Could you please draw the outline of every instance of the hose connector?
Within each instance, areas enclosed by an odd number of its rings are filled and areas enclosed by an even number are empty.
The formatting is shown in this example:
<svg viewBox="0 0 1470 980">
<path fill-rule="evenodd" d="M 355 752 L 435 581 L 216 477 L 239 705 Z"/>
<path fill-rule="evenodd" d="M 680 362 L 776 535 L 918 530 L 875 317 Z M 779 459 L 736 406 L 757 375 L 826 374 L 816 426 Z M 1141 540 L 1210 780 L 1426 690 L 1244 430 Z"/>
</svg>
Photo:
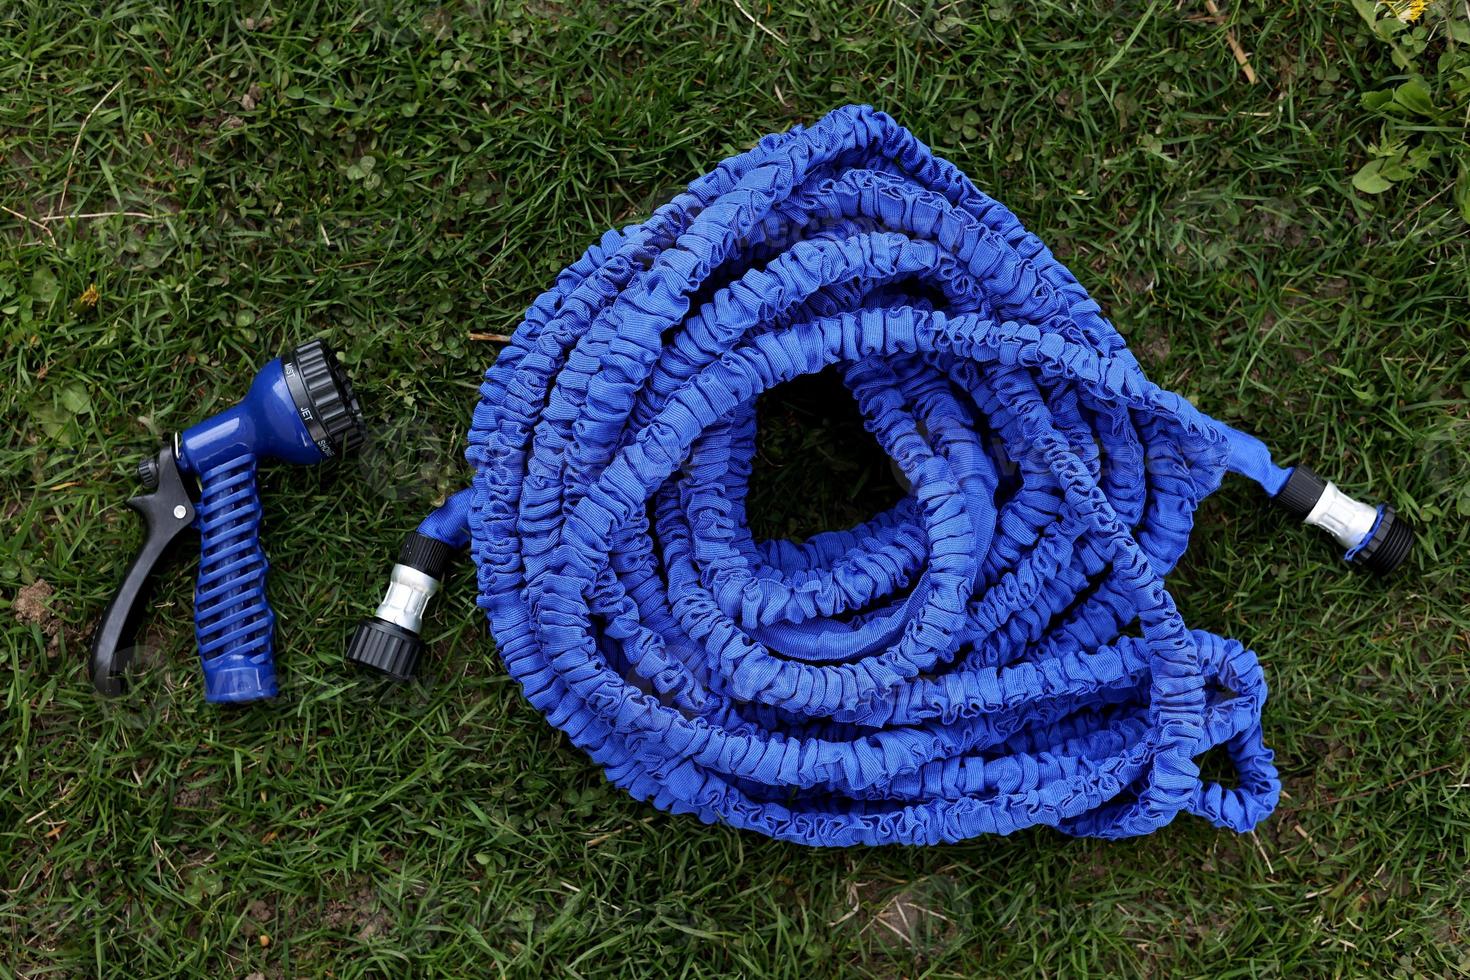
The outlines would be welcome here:
<svg viewBox="0 0 1470 980">
<path fill-rule="evenodd" d="M 1411 549 L 1414 537 L 1411 526 L 1387 504 L 1375 506 L 1357 500 L 1342 492 L 1335 484 L 1324 480 L 1309 467 L 1297 465 L 1274 499 L 1284 508 L 1307 523 L 1325 530 L 1347 549 L 1344 559 L 1385 576 L 1402 563 Z"/>
<path fill-rule="evenodd" d="M 349 642 L 345 658 L 350 662 L 379 672 L 399 681 L 413 678 L 424 645 L 421 635 L 423 616 L 429 601 L 440 588 L 444 575 L 458 551 L 454 546 L 415 531 L 404 542 L 390 576 L 389 586 L 374 615 L 361 621 Z"/>
</svg>

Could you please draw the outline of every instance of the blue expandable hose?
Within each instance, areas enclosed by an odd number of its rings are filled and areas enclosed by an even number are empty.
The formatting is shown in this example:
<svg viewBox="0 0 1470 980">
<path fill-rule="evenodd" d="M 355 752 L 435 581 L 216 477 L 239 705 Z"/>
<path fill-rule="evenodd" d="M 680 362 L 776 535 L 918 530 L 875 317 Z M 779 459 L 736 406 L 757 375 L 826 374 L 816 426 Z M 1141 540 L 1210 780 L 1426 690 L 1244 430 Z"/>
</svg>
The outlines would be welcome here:
<svg viewBox="0 0 1470 980">
<path fill-rule="evenodd" d="M 530 701 L 636 799 L 806 845 L 931 844 L 1045 824 L 1071 834 L 1116 838 L 1149 833 L 1182 811 L 1246 832 L 1274 808 L 1281 788 L 1260 728 L 1267 688 L 1256 656 L 1237 642 L 1186 626 L 1164 582 L 1187 545 L 1195 509 L 1231 469 L 1277 495 L 1290 478 L 1261 444 L 1153 384 L 1079 283 L 1014 216 L 886 115 L 857 105 L 728 159 L 642 223 L 607 234 L 538 298 L 484 382 L 468 440 L 474 483 L 424 522 L 419 533 L 458 547 L 468 539 L 498 652 Z M 797 542 L 753 540 L 744 511 L 755 446 L 755 399 L 763 390 L 831 365 L 840 371 L 870 430 L 911 485 L 902 502 L 863 525 Z M 1199 758 L 1221 745 L 1236 769 L 1232 787 L 1201 779 Z"/>
</svg>

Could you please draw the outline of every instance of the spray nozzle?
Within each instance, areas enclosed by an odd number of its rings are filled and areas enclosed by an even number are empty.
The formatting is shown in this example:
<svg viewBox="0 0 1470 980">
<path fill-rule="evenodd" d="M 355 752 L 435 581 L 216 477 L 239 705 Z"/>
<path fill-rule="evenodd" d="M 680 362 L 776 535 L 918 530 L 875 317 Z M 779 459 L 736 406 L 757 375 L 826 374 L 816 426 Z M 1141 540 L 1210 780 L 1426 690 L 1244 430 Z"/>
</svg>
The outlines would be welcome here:
<svg viewBox="0 0 1470 980">
<path fill-rule="evenodd" d="M 241 402 L 187 429 L 138 466 L 138 476 L 146 492 L 126 502 L 145 519 L 145 539 L 94 633 L 91 652 L 91 676 L 99 692 L 114 696 L 126 690 L 125 672 L 132 658 L 132 638 L 159 564 L 185 529 L 193 527 L 201 534 L 201 556 L 195 598 L 195 626 L 204 671 L 206 700 L 217 702 L 247 701 L 276 694 L 272 647 L 274 615 L 265 598 L 267 563 L 259 538 L 261 511 L 256 480 L 257 462 L 270 458 L 308 466 L 345 454 L 361 443 L 365 425 L 353 389 L 334 353 L 320 340 L 312 340 L 262 367 Z"/>
</svg>

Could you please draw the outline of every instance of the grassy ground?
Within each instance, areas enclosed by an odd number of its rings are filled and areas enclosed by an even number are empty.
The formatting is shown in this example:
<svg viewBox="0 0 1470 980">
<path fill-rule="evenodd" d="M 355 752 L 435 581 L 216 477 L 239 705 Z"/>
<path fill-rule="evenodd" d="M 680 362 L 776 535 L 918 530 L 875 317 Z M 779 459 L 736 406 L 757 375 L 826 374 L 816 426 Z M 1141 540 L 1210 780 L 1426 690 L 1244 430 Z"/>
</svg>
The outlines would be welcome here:
<svg viewBox="0 0 1470 980">
<path fill-rule="evenodd" d="M 1437 5 L 1397 34 L 1346 4 L 1253 3 L 1226 16 L 1260 80 L 1248 84 L 1219 25 L 1186 4 L 861 3 L 659 2 L 602 8 L 564 4 L 186 4 L 15 0 L 0 7 L 0 638 L 5 704 L 0 726 L 0 975 L 359 975 L 495 972 L 859 975 L 1446 975 L 1470 973 L 1467 520 L 1470 515 L 1470 297 L 1465 133 L 1470 31 Z M 1288 794 L 1258 834 L 1239 838 L 1185 818 L 1147 840 L 1105 845 L 1040 831 L 939 849 L 817 853 L 656 813 L 622 797 L 525 704 L 490 652 L 463 569 L 434 615 L 432 660 L 422 685 L 391 690 L 342 669 L 344 634 L 374 599 L 395 542 L 431 502 L 466 479 L 457 457 L 477 375 L 495 351 L 469 334 L 512 330 L 525 304 L 603 228 L 642 216 L 676 187 L 759 137 L 853 100 L 883 106 L 1018 212 L 1101 299 L 1154 378 L 1372 498 L 1391 498 L 1426 531 L 1413 562 L 1387 585 L 1348 572 L 1318 533 L 1290 526 L 1237 480 L 1209 501 L 1174 590 L 1191 621 L 1253 645 L 1273 685 L 1266 719 Z M 225 713 L 201 703 L 190 628 L 190 574 L 173 574 L 147 627 L 153 674 L 131 700 L 100 703 L 83 670 L 87 635 L 140 536 L 123 506 L 138 455 L 235 397 L 264 357 L 318 332 L 342 345 L 377 429 L 367 452 L 335 469 L 272 471 L 264 489 L 284 696 L 274 704 Z M 755 510 L 769 532 L 807 531 L 858 517 L 886 492 L 882 462 L 830 448 L 851 423 L 823 399 L 772 406 Z"/>
</svg>

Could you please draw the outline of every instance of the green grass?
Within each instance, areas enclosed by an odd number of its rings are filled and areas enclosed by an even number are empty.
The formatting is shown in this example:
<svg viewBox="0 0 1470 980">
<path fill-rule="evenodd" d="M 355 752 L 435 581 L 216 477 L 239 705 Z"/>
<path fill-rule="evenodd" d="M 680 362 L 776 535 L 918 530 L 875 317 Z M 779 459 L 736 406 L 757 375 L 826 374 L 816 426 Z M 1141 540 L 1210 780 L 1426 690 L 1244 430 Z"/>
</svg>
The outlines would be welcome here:
<svg viewBox="0 0 1470 980">
<path fill-rule="evenodd" d="M 843 3 L 677 2 L 580 7 L 570 4 L 180 4 L 15 0 L 0 6 L 0 204 L 23 217 L 0 213 L 0 654 L 5 664 L 0 744 L 0 975 L 405 975 L 482 973 L 828 975 L 1462 975 L 1470 971 L 1470 577 L 1470 254 L 1458 202 L 1470 57 L 1441 3 L 1390 44 L 1347 4 L 1254 3 L 1226 13 L 1261 80 L 1247 85 L 1218 26 L 1179 4 Z M 531 299 L 606 226 L 632 221 L 727 154 L 850 100 L 883 106 L 1017 212 L 1094 291 L 1155 379 L 1371 499 L 1390 498 L 1424 530 L 1412 563 L 1386 585 L 1347 571 L 1319 533 L 1291 526 L 1238 479 L 1208 501 L 1174 591 L 1192 624 L 1242 639 L 1259 652 L 1273 689 L 1265 722 L 1286 782 L 1283 806 L 1255 835 L 1238 837 L 1185 818 L 1144 841 L 1074 841 L 1044 830 L 938 849 L 813 852 L 655 812 L 627 799 L 524 703 L 493 655 L 462 568 L 435 609 L 424 682 L 397 690 L 349 674 L 340 659 L 347 630 L 374 602 L 395 543 L 429 505 L 467 479 L 459 456 L 477 377 L 495 350 L 469 333 L 510 331 Z M 316 333 L 339 343 L 377 428 L 368 452 L 335 468 L 271 470 L 264 491 L 283 698 L 240 712 L 201 702 L 185 568 L 169 576 L 145 629 L 153 672 L 132 698 L 105 704 L 89 691 L 86 638 L 138 541 L 132 465 L 166 435 L 225 406 L 267 356 Z M 886 464 L 828 448 L 851 424 L 841 413 L 794 402 L 769 412 L 755 510 L 767 531 L 801 531 L 857 518 L 883 493 Z M 1363 109 L 1361 97 L 1424 76 L 1433 115 Z M 1349 182 L 1372 159 L 1396 160 L 1386 191 L 1366 195 Z"/>
</svg>

